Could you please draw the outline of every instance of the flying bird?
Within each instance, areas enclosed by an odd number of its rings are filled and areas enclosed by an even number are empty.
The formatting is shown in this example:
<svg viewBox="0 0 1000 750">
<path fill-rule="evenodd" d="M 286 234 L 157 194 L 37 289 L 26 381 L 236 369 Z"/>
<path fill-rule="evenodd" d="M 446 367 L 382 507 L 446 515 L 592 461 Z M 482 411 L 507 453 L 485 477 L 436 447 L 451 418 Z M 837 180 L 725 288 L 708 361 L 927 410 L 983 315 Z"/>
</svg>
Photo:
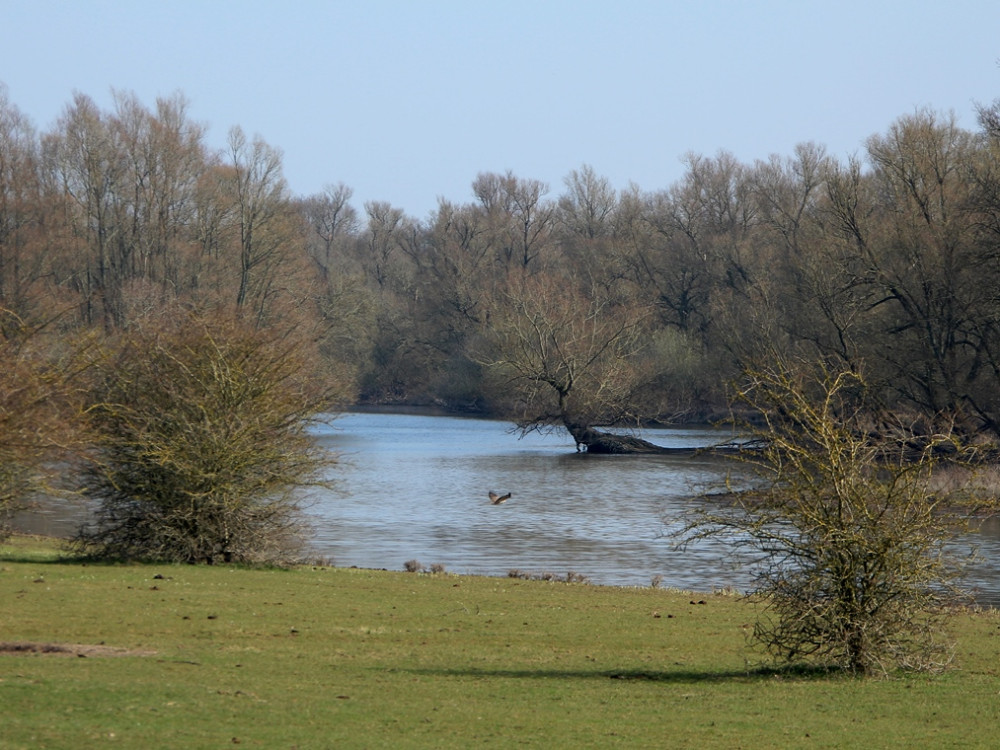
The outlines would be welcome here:
<svg viewBox="0 0 1000 750">
<path fill-rule="evenodd" d="M 489 491 L 488 495 L 490 500 L 493 505 L 497 505 L 502 503 L 511 497 L 511 493 L 509 492 L 503 495 L 499 495 L 493 491 Z"/>
</svg>

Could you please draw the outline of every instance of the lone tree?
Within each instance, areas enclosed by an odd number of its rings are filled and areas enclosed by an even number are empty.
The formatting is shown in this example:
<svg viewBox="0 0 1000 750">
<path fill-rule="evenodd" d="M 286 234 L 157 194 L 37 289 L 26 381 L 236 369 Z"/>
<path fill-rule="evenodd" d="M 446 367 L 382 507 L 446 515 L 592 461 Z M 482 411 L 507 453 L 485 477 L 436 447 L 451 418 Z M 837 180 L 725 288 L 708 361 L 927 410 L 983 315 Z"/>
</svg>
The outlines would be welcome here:
<svg viewBox="0 0 1000 750">
<path fill-rule="evenodd" d="M 947 546 L 959 529 L 967 527 L 972 512 L 985 508 L 968 489 L 972 475 L 961 448 L 947 435 L 924 436 L 918 442 L 898 424 L 872 422 L 873 411 L 864 379 L 854 372 L 824 372 L 811 379 L 780 365 L 750 372 L 738 398 L 762 417 L 764 427 L 754 430 L 759 450 L 742 455 L 756 477 L 751 489 L 735 493 L 732 505 L 706 507 L 694 513 L 683 533 L 688 541 L 711 535 L 724 535 L 736 549 L 750 553 L 757 579 L 750 598 L 763 606 L 753 639 L 780 663 L 831 666 L 862 674 L 883 673 L 895 668 L 930 670 L 948 665 L 950 648 L 942 626 L 949 599 L 960 593 L 956 585 L 964 561 Z M 948 486 L 943 478 L 963 480 Z"/>
<path fill-rule="evenodd" d="M 104 557 L 152 559 L 189 562 L 281 561 L 297 550 L 302 519 L 294 490 L 319 481 L 331 457 L 320 449 L 307 432 L 309 421 L 329 405 L 328 392 L 309 377 L 308 342 L 275 332 L 255 329 L 224 315 L 212 321 L 186 314 L 175 324 L 147 325 L 126 335 L 116 351 L 97 364 L 99 380 L 91 410 L 99 447 L 85 474 L 85 492 L 98 503 L 94 522 L 81 530 L 76 541 L 82 551 Z"/>
<path fill-rule="evenodd" d="M 507 276 L 505 285 L 487 297 L 479 362 L 489 370 L 507 399 L 513 402 L 509 408 L 522 432 L 563 426 L 573 437 L 578 447 L 592 453 L 655 453 L 669 450 L 632 436 L 616 435 L 594 427 L 638 421 L 635 405 L 642 400 L 637 395 L 653 376 L 641 356 L 649 341 L 647 311 L 628 298 L 620 284 L 581 287 L 580 281 L 547 272 L 532 273 L 518 269 Z"/>
</svg>

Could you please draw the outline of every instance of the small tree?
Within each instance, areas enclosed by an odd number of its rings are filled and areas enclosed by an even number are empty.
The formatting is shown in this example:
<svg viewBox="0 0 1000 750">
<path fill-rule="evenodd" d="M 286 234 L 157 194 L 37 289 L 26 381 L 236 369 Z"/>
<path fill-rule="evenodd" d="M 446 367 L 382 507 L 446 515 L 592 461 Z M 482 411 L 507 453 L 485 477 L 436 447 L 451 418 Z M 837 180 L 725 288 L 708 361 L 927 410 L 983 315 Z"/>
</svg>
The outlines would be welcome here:
<svg viewBox="0 0 1000 750">
<path fill-rule="evenodd" d="M 687 540 L 717 534 L 727 534 L 736 548 L 752 552 L 756 585 L 750 598 L 764 606 L 754 629 L 754 640 L 780 662 L 836 666 L 855 673 L 870 674 L 895 668 L 932 669 L 947 665 L 950 649 L 942 625 L 948 599 L 958 591 L 955 584 L 963 562 L 949 551 L 947 543 L 970 517 L 972 498 L 966 491 L 936 489 L 941 461 L 960 462 L 960 448 L 946 434 L 914 442 L 904 429 L 872 428 L 864 380 L 853 372 L 825 373 L 810 381 L 781 366 L 752 371 L 737 396 L 763 418 L 764 427 L 755 430 L 757 449 L 744 456 L 757 478 L 751 489 L 735 493 L 731 507 L 698 510 L 686 529 Z"/>
<path fill-rule="evenodd" d="M 484 322 L 477 358 L 498 383 L 497 388 L 515 403 L 509 408 L 522 432 L 563 426 L 578 444 L 592 453 L 641 453 L 667 450 L 635 437 L 596 430 L 595 425 L 637 423 L 641 415 L 633 408 L 641 400 L 638 395 L 655 376 L 640 356 L 648 346 L 646 309 L 630 300 L 618 284 L 605 287 L 595 284 L 589 292 L 578 280 L 549 273 L 510 272 L 503 287 L 484 297 Z"/>
<path fill-rule="evenodd" d="M 77 542 L 81 550 L 104 557 L 157 559 L 188 562 L 279 561 L 289 556 L 297 546 L 302 521 L 294 492 L 302 485 L 318 482 L 330 459 L 306 432 L 309 421 L 328 405 L 325 389 L 316 387 L 308 374 L 307 344 L 294 337 L 253 329 L 231 318 L 209 322 L 190 315 L 157 333 L 149 326 L 127 335 L 118 350 L 98 364 L 100 379 L 91 411 L 100 449 L 85 474 L 85 492 L 98 502 L 95 523 L 81 530 Z"/>
</svg>

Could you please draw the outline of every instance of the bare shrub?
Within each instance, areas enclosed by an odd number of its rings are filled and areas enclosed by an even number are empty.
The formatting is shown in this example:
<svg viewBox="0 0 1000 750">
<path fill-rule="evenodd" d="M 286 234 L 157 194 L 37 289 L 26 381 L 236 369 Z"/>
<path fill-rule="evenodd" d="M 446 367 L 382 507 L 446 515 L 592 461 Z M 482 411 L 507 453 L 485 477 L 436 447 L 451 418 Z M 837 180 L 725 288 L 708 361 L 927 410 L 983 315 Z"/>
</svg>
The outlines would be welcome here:
<svg viewBox="0 0 1000 750">
<path fill-rule="evenodd" d="M 295 492 L 301 486 L 320 481 L 321 472 L 332 460 L 308 434 L 308 422 L 327 405 L 326 392 L 311 380 L 308 343 L 284 332 L 258 330 L 223 314 L 210 321 L 190 314 L 148 322 L 123 336 L 120 342 L 94 365 L 98 375 L 90 410 L 98 447 L 84 474 L 84 491 L 99 503 L 94 524 L 81 530 L 75 542 L 81 551 L 109 558 L 138 558 L 193 562 L 276 562 L 290 560 L 300 545 L 302 518 Z"/>
<path fill-rule="evenodd" d="M 861 674 L 885 673 L 894 668 L 933 670 L 948 665 L 952 647 L 943 626 L 948 603 L 961 593 L 956 584 L 962 563 L 946 545 L 979 507 L 978 494 L 933 484 L 934 469 L 944 462 L 961 463 L 963 448 L 945 434 L 916 441 L 884 411 L 878 412 L 863 379 L 856 372 L 822 372 L 812 378 L 781 365 L 750 371 L 738 397 L 762 416 L 764 427 L 755 431 L 760 451 L 744 457 L 756 474 L 757 484 L 752 491 L 733 493 L 731 506 L 708 505 L 694 515 L 684 532 L 689 540 L 720 534 L 755 560 L 756 585 L 750 598 L 763 607 L 754 631 L 754 640 L 779 662 L 835 666 Z"/>
</svg>

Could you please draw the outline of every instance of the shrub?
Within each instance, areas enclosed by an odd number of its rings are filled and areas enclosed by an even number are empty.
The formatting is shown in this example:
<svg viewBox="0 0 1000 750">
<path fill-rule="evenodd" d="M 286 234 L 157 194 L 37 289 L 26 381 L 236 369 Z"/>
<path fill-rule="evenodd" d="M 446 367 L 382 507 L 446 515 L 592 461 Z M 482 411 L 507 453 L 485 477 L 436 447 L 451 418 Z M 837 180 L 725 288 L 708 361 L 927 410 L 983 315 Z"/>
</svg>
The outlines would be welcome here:
<svg viewBox="0 0 1000 750">
<path fill-rule="evenodd" d="M 753 632 L 756 642 L 780 662 L 813 662 L 867 675 L 899 668 L 930 670 L 947 665 L 951 648 L 943 627 L 949 599 L 959 593 L 956 584 L 962 565 L 947 544 L 967 522 L 977 500 L 959 487 L 937 490 L 931 476 L 942 461 L 961 464 L 962 448 L 946 434 L 917 439 L 883 411 L 874 409 L 863 379 L 854 372 L 828 373 L 809 378 L 780 365 L 751 372 L 739 398 L 762 416 L 764 427 L 755 431 L 758 450 L 743 457 L 757 476 L 752 490 L 735 493 L 731 507 L 708 506 L 695 514 L 686 530 L 688 540 L 712 534 L 725 534 L 735 548 L 750 552 L 755 564 L 756 584 L 751 598 L 764 607 Z"/>
<path fill-rule="evenodd" d="M 279 562 L 290 558 L 299 546 L 302 517 L 296 497 L 297 487 L 320 482 L 322 472 L 331 460 L 307 433 L 310 420 L 327 406 L 326 389 L 310 378 L 309 343 L 289 334 L 257 330 L 225 315 L 210 321 L 189 313 L 172 322 L 148 323 L 125 335 L 119 345 L 96 364 L 98 379 L 90 412 L 98 447 L 84 474 L 84 492 L 98 502 L 94 523 L 81 530 L 76 541 L 82 551 L 110 558 L 138 558 L 190 562 Z"/>
</svg>

